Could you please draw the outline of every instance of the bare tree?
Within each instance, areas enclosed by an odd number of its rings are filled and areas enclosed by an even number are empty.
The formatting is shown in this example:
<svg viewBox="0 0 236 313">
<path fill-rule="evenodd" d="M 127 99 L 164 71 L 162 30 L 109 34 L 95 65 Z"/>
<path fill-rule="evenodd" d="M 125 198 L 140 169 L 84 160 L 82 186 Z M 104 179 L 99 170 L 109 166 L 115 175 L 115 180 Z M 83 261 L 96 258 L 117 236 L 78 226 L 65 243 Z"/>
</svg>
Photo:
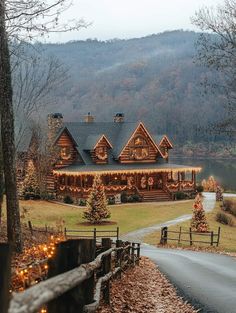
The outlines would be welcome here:
<svg viewBox="0 0 236 313">
<path fill-rule="evenodd" d="M 220 122 L 215 125 L 215 128 L 221 131 L 232 134 L 236 131 L 236 0 L 225 0 L 223 5 L 219 5 L 215 8 L 211 8 L 205 7 L 199 10 L 192 19 L 193 23 L 199 27 L 203 31 L 197 43 L 198 53 L 198 60 L 204 65 L 215 70 L 220 73 L 219 80 L 210 83 L 212 87 L 222 91 L 226 97 L 227 116 Z"/>
<path fill-rule="evenodd" d="M 8 46 L 8 41 L 5 20 L 5 0 L 0 0 L 0 102 L 1 124 L 2 153 L 3 159 L 6 194 L 7 218 L 7 231 L 8 241 L 12 243 L 16 252 L 21 252 L 22 248 L 21 230 L 19 209 L 19 205 L 17 195 L 16 177 L 15 156 L 14 129 L 14 120 L 12 100 L 11 72 L 10 61 L 10 56 Z"/>
<path fill-rule="evenodd" d="M 50 96 L 50 92 L 59 88 L 68 77 L 68 72 L 59 60 L 53 56 L 45 56 L 42 51 L 37 50 L 36 52 L 25 52 L 25 57 L 14 67 L 14 71 L 12 72 L 13 88 L 14 93 L 13 96 L 14 113 L 17 118 L 15 125 L 16 141 L 16 149 L 18 150 L 19 145 L 22 138 L 29 127 L 30 120 L 37 118 L 46 106 L 53 101 L 52 97 Z"/>
<path fill-rule="evenodd" d="M 21 45 L 22 40 L 31 40 L 39 36 L 43 36 L 51 32 L 63 32 L 73 30 L 77 30 L 82 27 L 87 27 L 86 23 L 82 20 L 76 21 L 71 21 L 70 23 L 60 24 L 59 19 L 62 12 L 67 9 L 70 4 L 67 0 L 53 0 L 49 1 L 37 0 L 0 0 L 0 104 L 1 128 L 2 152 L 6 194 L 7 218 L 7 230 L 8 240 L 12 242 L 15 251 L 20 252 L 22 248 L 21 230 L 20 223 L 19 205 L 17 196 L 16 181 L 15 150 L 14 121 L 12 90 L 12 83 L 10 59 L 9 44 L 8 40 L 14 41 L 16 49 L 11 50 L 12 55 L 16 53 Z"/>
</svg>

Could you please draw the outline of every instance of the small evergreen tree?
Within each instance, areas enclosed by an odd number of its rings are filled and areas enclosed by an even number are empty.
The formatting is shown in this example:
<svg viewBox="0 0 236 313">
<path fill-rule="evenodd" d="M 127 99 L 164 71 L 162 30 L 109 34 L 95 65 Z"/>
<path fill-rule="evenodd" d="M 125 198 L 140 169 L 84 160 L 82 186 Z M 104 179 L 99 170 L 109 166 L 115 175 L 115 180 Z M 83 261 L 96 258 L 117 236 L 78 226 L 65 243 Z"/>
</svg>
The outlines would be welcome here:
<svg viewBox="0 0 236 313">
<path fill-rule="evenodd" d="M 191 222 L 191 226 L 194 231 L 201 232 L 207 232 L 208 230 L 208 224 L 206 219 L 205 212 L 203 207 L 201 198 L 199 194 L 197 194 L 193 206 L 193 214 Z"/>
<path fill-rule="evenodd" d="M 27 170 L 22 186 L 22 192 L 25 197 L 39 197 L 39 188 L 38 179 L 36 171 L 34 164 L 32 160 L 31 159 L 28 163 Z"/>
<path fill-rule="evenodd" d="M 93 224 L 101 222 L 101 221 L 110 217 L 110 213 L 108 209 L 107 208 L 107 201 L 105 193 L 104 187 L 100 178 L 100 176 L 96 175 L 93 182 L 92 190 L 87 201 L 87 207 L 83 214 L 83 218 L 87 220 L 91 223 Z"/>
</svg>

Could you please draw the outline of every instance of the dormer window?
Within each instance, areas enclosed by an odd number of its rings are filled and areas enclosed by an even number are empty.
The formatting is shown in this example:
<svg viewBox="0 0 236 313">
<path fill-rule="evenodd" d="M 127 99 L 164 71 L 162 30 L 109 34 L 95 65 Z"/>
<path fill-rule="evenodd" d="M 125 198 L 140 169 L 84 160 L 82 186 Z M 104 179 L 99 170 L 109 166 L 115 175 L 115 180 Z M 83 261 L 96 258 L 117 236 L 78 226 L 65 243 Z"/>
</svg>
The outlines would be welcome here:
<svg viewBox="0 0 236 313">
<path fill-rule="evenodd" d="M 108 155 L 107 154 L 107 147 L 103 146 L 99 146 L 101 147 L 97 147 L 95 150 L 95 153 L 98 160 L 104 161 L 107 160 Z"/>
<path fill-rule="evenodd" d="M 147 140 L 141 136 L 138 136 L 134 138 L 132 144 L 131 142 L 130 151 L 130 155 L 131 159 L 137 160 L 141 160 L 148 159 L 149 155 L 149 146 Z"/>
</svg>

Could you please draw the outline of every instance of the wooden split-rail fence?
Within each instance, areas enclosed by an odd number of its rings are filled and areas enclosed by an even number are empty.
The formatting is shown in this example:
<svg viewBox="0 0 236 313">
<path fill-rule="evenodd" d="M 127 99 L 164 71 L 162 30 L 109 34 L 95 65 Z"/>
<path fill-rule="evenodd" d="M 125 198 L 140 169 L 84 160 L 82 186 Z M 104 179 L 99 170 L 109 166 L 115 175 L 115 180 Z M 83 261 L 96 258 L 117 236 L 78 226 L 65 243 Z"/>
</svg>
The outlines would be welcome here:
<svg viewBox="0 0 236 313">
<path fill-rule="evenodd" d="M 78 229 L 69 229 L 65 227 L 63 231 L 59 232 L 57 231 L 53 228 L 46 225 L 45 226 L 44 228 L 38 229 L 40 228 L 34 229 L 31 221 L 28 221 L 28 227 L 31 234 L 31 235 L 35 235 L 33 234 L 39 232 L 46 234 L 44 235 L 51 235 L 61 233 L 64 235 L 65 239 L 72 239 L 85 238 L 89 239 L 90 238 L 95 240 L 95 242 L 101 241 L 101 238 L 107 237 L 111 237 L 114 240 L 119 240 L 119 227 L 116 227 L 116 229 L 106 230 L 99 230 L 96 228 L 90 229 L 92 230 Z"/>
<path fill-rule="evenodd" d="M 221 231 L 220 227 L 219 227 L 217 232 L 212 231 L 208 232 L 199 232 L 193 231 L 190 227 L 188 231 L 182 229 L 182 227 L 179 228 L 179 231 L 169 230 L 168 227 L 163 227 L 161 230 L 161 235 L 160 244 L 164 245 L 168 243 L 168 241 L 177 241 L 180 245 L 182 242 L 187 243 L 191 246 L 195 243 L 200 243 L 207 244 L 212 246 L 216 245 L 217 246 L 219 245 L 220 237 L 220 231 Z"/>
<path fill-rule="evenodd" d="M 11 247 L 7 244 L 0 244 L 0 283 L 1 287 L 0 292 L 0 297 L 1 313 L 33 313 L 45 310 L 49 313 L 63 313 L 68 312 L 73 313 L 88 312 L 96 312 L 102 297 L 106 303 L 110 304 L 110 282 L 112 278 L 116 277 L 120 278 L 122 272 L 131 266 L 139 265 L 140 253 L 140 244 L 136 243 L 124 242 L 118 239 L 114 245 L 110 238 L 102 238 L 100 249 L 102 251 L 96 258 L 96 247 L 94 239 L 73 239 L 62 242 L 56 245 L 56 250 L 55 257 L 48 262 L 49 269 L 48 274 L 48 279 L 37 284 L 19 293 L 9 294 L 10 281 Z"/>
</svg>

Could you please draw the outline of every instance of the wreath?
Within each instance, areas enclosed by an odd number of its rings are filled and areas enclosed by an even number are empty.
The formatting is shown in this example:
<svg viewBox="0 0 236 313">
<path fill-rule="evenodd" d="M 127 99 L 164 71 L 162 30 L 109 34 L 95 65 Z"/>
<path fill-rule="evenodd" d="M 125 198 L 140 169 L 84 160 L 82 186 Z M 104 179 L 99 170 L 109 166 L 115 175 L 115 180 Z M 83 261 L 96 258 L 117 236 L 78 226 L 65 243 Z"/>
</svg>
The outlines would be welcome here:
<svg viewBox="0 0 236 313">
<path fill-rule="evenodd" d="M 144 175 L 141 179 L 141 188 L 145 189 L 146 187 L 146 178 Z"/>
<path fill-rule="evenodd" d="M 106 160 L 107 158 L 107 153 L 102 154 L 104 155 L 100 154 L 98 154 L 97 157 L 99 160 Z"/>
<path fill-rule="evenodd" d="M 153 177 L 149 177 L 148 180 L 148 185 L 151 186 L 153 185 L 154 181 Z"/>
</svg>

